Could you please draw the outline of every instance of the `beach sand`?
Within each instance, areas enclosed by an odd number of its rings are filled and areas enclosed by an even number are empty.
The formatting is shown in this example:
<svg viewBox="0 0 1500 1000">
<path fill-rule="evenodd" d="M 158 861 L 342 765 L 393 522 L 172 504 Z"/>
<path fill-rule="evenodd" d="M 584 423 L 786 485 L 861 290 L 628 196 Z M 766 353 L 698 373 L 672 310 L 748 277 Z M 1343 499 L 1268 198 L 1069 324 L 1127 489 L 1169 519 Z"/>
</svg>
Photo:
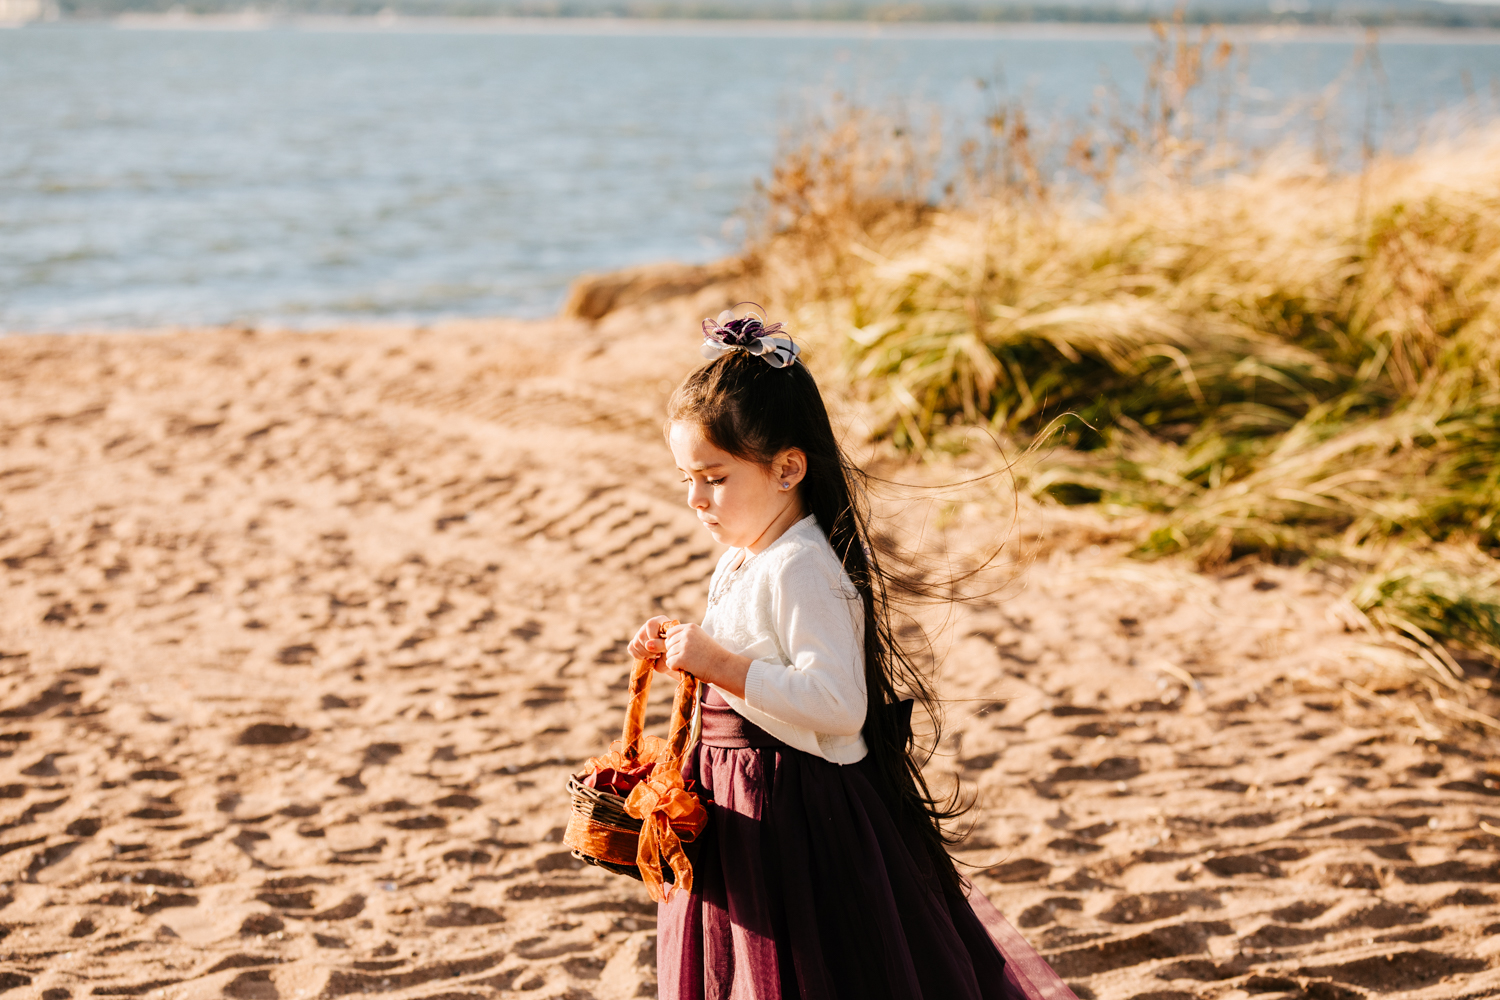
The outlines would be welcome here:
<svg viewBox="0 0 1500 1000">
<path fill-rule="evenodd" d="M 717 550 L 686 508 L 659 431 L 665 394 L 696 359 L 694 330 L 705 303 L 684 301 L 613 313 L 600 324 L 495 322 L 307 333 L 228 330 L 0 339 L 0 674 L 0 992 L 49 1000 L 103 996 L 274 998 L 654 997 L 654 909 L 640 884 L 579 865 L 561 845 L 567 774 L 618 735 L 628 636 L 651 613 L 696 619 Z M 959 854 L 976 882 L 1084 997 L 1183 1000 L 1198 997 L 1500 997 L 1500 836 L 1500 770 L 1500 751 L 1475 733 L 1428 739 L 1340 685 L 1374 653 L 1327 580 L 1302 569 L 1246 565 L 1216 576 L 1126 559 L 1120 544 L 1032 509 L 1009 550 L 1016 577 L 1002 594 L 948 614 L 941 680 L 950 734 L 929 767 L 938 784 L 960 774 L 980 799 Z"/>
</svg>

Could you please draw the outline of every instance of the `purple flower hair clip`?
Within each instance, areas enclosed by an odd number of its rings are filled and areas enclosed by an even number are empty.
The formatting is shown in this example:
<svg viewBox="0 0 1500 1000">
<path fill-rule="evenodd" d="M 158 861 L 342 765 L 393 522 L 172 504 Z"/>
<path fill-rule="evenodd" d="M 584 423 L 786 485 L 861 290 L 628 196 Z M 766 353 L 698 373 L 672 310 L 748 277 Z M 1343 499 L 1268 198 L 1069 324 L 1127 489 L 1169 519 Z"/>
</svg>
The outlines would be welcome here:
<svg viewBox="0 0 1500 1000">
<path fill-rule="evenodd" d="M 723 311 L 716 319 L 705 319 L 702 324 L 704 340 L 700 350 L 703 357 L 713 361 L 729 352 L 740 350 L 761 358 L 775 368 L 786 368 L 798 360 L 800 349 L 788 336 L 776 336 L 784 332 L 784 323 L 766 324 L 762 315 L 751 314 L 736 318 L 732 309 Z"/>
</svg>

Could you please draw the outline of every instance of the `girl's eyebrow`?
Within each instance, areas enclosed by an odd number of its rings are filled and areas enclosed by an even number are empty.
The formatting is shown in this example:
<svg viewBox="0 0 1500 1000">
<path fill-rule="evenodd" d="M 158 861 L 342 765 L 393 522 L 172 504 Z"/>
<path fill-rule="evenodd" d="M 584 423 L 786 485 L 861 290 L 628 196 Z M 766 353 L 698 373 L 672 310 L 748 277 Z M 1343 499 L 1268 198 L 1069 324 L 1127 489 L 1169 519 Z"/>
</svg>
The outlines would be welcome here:
<svg viewBox="0 0 1500 1000">
<path fill-rule="evenodd" d="M 693 463 L 685 470 L 679 467 L 679 471 L 706 471 L 722 468 L 724 463 L 713 462 L 715 463 Z"/>
</svg>

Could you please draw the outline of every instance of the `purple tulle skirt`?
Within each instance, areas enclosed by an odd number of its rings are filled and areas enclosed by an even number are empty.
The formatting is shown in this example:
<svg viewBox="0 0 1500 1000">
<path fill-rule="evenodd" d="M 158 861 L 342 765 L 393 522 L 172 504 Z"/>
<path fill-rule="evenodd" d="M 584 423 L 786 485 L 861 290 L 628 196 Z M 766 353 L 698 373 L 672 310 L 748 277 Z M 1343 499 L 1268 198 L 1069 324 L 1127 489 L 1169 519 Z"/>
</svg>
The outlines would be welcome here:
<svg viewBox="0 0 1500 1000">
<path fill-rule="evenodd" d="M 704 702 L 702 738 L 683 773 L 714 793 L 709 824 L 695 848 L 693 893 L 677 893 L 659 908 L 658 941 L 659 997 L 668 1000 L 1075 1000 L 1073 993 L 976 888 L 967 897 L 945 890 L 919 840 L 904 833 L 876 791 L 870 762 L 841 766 L 785 745 L 734 712 L 712 688 Z"/>
</svg>

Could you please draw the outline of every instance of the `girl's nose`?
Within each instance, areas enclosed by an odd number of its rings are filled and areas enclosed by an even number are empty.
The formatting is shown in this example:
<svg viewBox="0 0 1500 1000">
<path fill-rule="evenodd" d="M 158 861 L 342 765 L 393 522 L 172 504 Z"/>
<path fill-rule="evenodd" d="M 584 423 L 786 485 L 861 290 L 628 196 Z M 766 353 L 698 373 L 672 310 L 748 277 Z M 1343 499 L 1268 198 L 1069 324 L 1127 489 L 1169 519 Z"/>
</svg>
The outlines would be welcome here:
<svg viewBox="0 0 1500 1000">
<path fill-rule="evenodd" d="M 702 510 L 708 507 L 710 500 L 707 489 L 697 484 L 690 486 L 688 501 L 690 508 Z"/>
</svg>

